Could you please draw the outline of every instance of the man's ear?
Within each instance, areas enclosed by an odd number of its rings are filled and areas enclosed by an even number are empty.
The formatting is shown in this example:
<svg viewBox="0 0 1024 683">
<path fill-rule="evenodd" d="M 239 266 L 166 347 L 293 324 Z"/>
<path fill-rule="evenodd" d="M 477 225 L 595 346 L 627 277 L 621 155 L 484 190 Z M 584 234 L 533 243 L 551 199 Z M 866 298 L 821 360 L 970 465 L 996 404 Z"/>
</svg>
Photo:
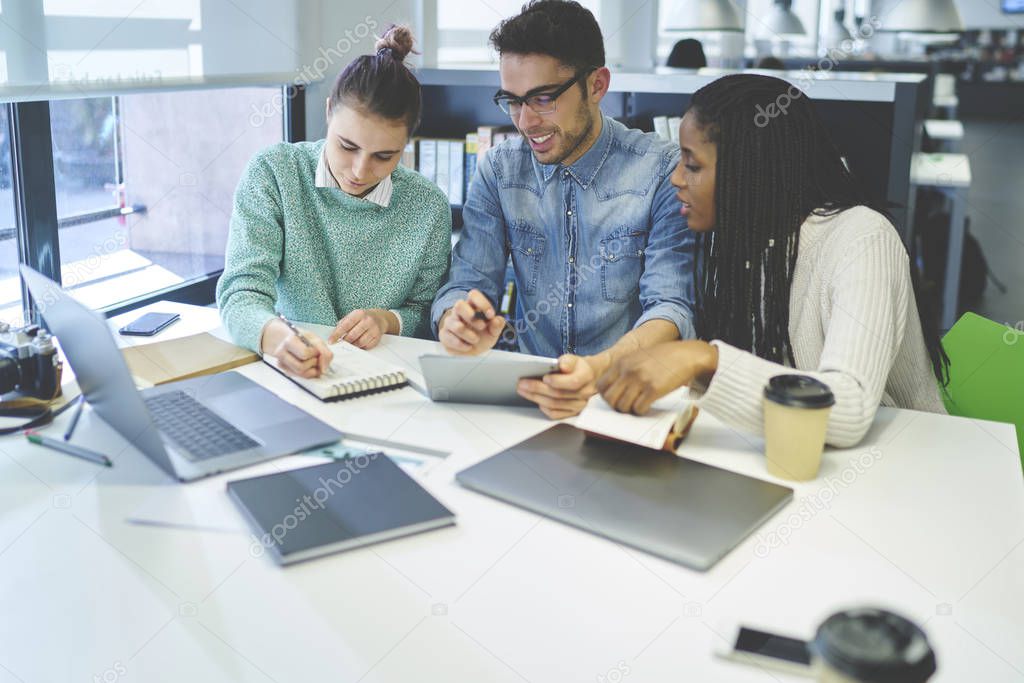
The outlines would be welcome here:
<svg viewBox="0 0 1024 683">
<path fill-rule="evenodd" d="M 608 91 L 610 86 L 610 70 L 606 67 L 600 67 L 593 72 L 588 78 L 588 93 L 591 100 L 595 103 L 599 103 Z"/>
</svg>

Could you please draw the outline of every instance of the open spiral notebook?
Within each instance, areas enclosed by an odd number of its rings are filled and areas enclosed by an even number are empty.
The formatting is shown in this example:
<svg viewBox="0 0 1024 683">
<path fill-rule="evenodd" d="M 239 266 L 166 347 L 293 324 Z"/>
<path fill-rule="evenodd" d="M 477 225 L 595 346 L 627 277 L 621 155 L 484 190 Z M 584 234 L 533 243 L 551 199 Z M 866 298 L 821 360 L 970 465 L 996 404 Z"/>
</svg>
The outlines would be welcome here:
<svg viewBox="0 0 1024 683">
<path fill-rule="evenodd" d="M 323 401 L 338 401 L 399 388 L 408 384 L 404 370 L 344 341 L 340 341 L 329 346 L 334 355 L 330 368 L 318 378 L 309 379 L 297 377 L 287 374 L 280 368 L 276 359 L 270 356 L 264 356 L 264 361 L 290 380 Z"/>
</svg>

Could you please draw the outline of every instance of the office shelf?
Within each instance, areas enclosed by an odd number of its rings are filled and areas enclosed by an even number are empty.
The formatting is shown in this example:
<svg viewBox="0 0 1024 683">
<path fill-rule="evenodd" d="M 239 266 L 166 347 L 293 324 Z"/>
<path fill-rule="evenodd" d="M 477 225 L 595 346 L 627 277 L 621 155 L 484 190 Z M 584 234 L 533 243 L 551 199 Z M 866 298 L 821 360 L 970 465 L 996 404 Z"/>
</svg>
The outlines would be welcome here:
<svg viewBox="0 0 1024 683">
<path fill-rule="evenodd" d="M 873 195 L 892 205 L 891 211 L 905 239 L 910 239 L 906 219 L 911 201 L 909 176 L 912 154 L 920 149 L 921 128 L 932 96 L 927 74 L 891 74 L 820 72 L 810 77 L 805 70 L 778 73 L 808 93 L 852 170 Z M 510 119 L 491 102 L 500 77 L 494 68 L 422 69 L 416 73 L 423 87 L 423 118 L 418 134 L 427 137 L 460 137 L 482 125 L 507 125 Z M 739 71 L 717 69 L 683 70 L 660 68 L 645 72 L 612 72 L 610 91 L 601 103 L 604 113 L 650 132 L 654 115 L 682 115 L 694 91 L 724 75 Z"/>
</svg>

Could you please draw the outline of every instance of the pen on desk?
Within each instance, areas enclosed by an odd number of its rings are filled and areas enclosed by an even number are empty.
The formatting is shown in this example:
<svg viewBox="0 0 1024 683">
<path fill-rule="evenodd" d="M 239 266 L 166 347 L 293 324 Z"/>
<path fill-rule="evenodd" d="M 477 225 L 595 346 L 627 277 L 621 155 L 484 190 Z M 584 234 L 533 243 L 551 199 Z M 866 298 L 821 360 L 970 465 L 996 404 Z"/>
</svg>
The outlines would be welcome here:
<svg viewBox="0 0 1024 683">
<path fill-rule="evenodd" d="M 75 400 L 76 404 L 75 412 L 69 425 L 64 435 L 64 441 L 69 441 L 75 429 L 83 411 L 85 402 L 84 399 L 84 394 L 80 394 Z"/>
<path fill-rule="evenodd" d="M 109 467 L 112 467 L 112 463 L 108 457 L 102 454 L 58 440 L 49 438 L 32 432 L 24 432 L 28 442 L 38 445 L 44 446 L 63 453 Z"/>
<path fill-rule="evenodd" d="M 278 313 L 278 318 L 284 322 L 306 347 L 312 348 L 313 345 L 310 342 L 298 328 L 282 314 Z"/>
</svg>

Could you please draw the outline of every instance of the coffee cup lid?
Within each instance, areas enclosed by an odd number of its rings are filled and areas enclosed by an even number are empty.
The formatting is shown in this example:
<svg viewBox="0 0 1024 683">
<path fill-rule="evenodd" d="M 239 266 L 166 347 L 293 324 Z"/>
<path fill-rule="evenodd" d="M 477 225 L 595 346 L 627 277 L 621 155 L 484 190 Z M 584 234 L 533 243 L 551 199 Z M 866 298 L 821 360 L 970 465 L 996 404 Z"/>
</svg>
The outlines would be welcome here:
<svg viewBox="0 0 1024 683">
<path fill-rule="evenodd" d="M 834 395 L 827 385 L 809 376 L 794 374 L 786 374 L 772 377 L 764 388 L 764 396 L 777 404 L 788 406 L 806 408 L 823 408 L 832 406 L 835 402 Z"/>
<path fill-rule="evenodd" d="M 936 657 L 924 633 L 917 625 L 903 617 L 885 610 L 873 608 L 858 608 L 837 613 L 828 618 L 818 629 L 811 648 L 833 669 L 856 680 L 871 683 L 924 683 L 936 670 Z"/>
</svg>

